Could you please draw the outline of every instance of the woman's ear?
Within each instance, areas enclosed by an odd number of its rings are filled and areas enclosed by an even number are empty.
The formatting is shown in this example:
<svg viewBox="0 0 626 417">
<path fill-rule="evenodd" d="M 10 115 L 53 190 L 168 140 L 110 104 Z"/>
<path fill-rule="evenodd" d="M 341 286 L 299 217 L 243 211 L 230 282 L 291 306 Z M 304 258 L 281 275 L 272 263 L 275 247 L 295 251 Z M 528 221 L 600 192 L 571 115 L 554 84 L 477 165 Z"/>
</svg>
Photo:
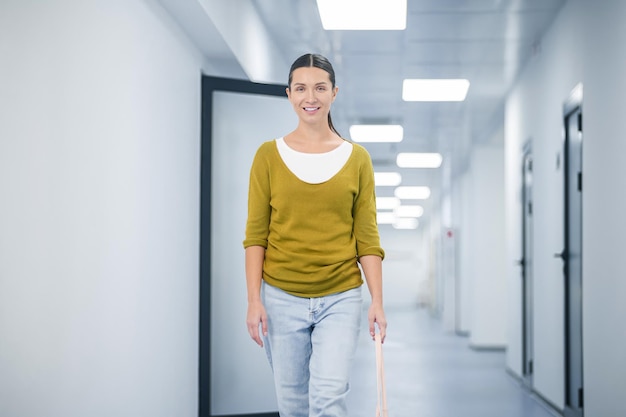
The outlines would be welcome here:
<svg viewBox="0 0 626 417">
<path fill-rule="evenodd" d="M 289 99 L 290 97 L 290 90 L 288 86 L 286 89 L 286 94 Z"/>
<path fill-rule="evenodd" d="M 333 91 L 333 94 L 332 101 L 334 101 L 337 95 L 338 91 L 338 87 L 335 87 Z"/>
</svg>

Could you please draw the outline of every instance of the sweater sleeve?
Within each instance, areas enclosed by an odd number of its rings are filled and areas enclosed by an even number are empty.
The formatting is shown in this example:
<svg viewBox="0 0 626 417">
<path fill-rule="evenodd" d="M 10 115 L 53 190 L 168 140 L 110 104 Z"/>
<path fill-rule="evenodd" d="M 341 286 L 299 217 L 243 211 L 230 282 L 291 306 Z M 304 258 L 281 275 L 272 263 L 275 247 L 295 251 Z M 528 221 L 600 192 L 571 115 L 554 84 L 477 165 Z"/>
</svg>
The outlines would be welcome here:
<svg viewBox="0 0 626 417">
<path fill-rule="evenodd" d="M 375 193 L 374 172 L 371 158 L 365 149 L 359 145 L 353 144 L 360 147 L 359 151 L 363 153 L 362 162 L 359 171 L 359 190 L 353 206 L 354 231 L 357 247 L 357 256 L 374 255 L 384 258 L 385 253 L 380 244 L 380 240 L 376 216 L 376 200 Z"/>
<path fill-rule="evenodd" d="M 246 226 L 245 238 L 243 242 L 244 249 L 250 246 L 260 246 L 267 248 L 268 242 L 269 226 L 271 209 L 270 208 L 270 197 L 271 193 L 270 188 L 268 154 L 269 146 L 267 141 L 256 152 L 250 171 L 248 199 L 248 216 Z"/>
</svg>

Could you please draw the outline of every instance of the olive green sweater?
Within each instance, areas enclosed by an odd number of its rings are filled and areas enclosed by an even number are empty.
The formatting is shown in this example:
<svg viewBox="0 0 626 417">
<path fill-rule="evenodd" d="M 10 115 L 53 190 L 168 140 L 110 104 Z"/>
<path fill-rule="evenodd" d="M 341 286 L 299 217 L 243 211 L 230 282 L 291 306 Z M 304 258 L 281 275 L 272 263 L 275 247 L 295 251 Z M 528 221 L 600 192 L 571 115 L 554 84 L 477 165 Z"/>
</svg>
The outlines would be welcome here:
<svg viewBox="0 0 626 417">
<path fill-rule="evenodd" d="M 376 220 L 375 189 L 372 163 L 366 148 L 354 143 L 352 153 L 340 171 L 327 181 L 319 184 L 305 183 L 290 171 L 281 158 L 274 139 L 261 145 L 256 154 L 250 172 L 248 215 L 244 247 L 261 246 L 266 249 L 263 270 L 263 279 L 269 284 L 296 296 L 309 297 L 319 297 L 359 287 L 362 283 L 361 272 L 357 264 L 358 257 L 368 255 L 385 256 L 381 247 Z"/>
</svg>

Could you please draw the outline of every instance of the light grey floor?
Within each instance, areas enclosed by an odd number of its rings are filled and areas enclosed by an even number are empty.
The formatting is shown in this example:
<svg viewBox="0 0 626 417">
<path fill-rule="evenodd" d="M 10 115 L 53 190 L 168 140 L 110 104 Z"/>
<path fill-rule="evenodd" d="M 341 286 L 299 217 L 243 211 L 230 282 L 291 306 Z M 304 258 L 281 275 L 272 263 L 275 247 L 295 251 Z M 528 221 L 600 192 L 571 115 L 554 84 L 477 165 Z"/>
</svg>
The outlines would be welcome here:
<svg viewBox="0 0 626 417">
<path fill-rule="evenodd" d="M 477 351 L 468 347 L 468 339 L 443 330 L 440 321 L 431 317 L 427 309 L 386 310 L 389 325 L 387 340 L 383 346 L 389 417 L 552 417 L 560 415 L 536 398 L 505 370 L 505 351 Z M 375 347 L 365 330 L 361 335 L 352 375 L 351 391 L 348 398 L 349 416 L 354 417 L 374 417 L 376 400 Z"/>
</svg>

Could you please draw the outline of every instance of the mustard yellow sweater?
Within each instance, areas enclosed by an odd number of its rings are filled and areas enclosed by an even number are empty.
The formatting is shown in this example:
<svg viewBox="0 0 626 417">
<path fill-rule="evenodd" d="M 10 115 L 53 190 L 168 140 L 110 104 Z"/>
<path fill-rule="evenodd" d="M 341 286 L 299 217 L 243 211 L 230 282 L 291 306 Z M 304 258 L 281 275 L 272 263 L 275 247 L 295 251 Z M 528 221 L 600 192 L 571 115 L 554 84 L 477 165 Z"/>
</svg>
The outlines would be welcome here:
<svg viewBox="0 0 626 417">
<path fill-rule="evenodd" d="M 266 248 L 263 270 L 263 278 L 268 284 L 280 288 L 293 295 L 305 297 L 319 297 L 359 287 L 363 283 L 357 262 L 359 256 L 369 255 L 385 256 L 381 247 L 376 220 L 375 191 L 372 162 L 366 148 L 353 143 L 353 151 L 343 168 L 328 181 L 318 184 L 304 183 L 288 169 L 279 154 L 276 143 L 272 140 L 262 144 L 255 155 L 250 174 L 248 215 L 244 248 L 257 245 Z"/>
</svg>

